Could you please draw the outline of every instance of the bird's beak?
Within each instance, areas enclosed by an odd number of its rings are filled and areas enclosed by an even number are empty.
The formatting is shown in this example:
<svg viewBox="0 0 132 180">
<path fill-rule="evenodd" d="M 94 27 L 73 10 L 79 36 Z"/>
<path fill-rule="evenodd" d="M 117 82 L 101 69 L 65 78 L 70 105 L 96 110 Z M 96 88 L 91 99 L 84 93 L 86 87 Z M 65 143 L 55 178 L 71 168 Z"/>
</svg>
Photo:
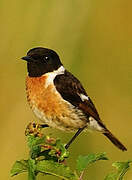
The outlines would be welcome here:
<svg viewBox="0 0 132 180">
<path fill-rule="evenodd" d="M 30 62 L 32 61 L 32 58 L 29 56 L 25 56 L 20 59 Z"/>
</svg>

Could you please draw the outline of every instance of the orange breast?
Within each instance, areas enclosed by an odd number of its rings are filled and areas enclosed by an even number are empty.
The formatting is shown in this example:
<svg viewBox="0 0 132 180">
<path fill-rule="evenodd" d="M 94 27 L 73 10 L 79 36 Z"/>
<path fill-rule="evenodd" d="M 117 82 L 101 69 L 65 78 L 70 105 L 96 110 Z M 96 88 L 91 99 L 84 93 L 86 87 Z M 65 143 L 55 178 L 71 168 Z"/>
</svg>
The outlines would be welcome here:
<svg viewBox="0 0 132 180">
<path fill-rule="evenodd" d="M 78 111 L 71 105 L 62 99 L 61 95 L 57 92 L 52 82 L 46 87 L 47 75 L 40 77 L 27 77 L 26 82 L 27 98 L 30 105 L 30 106 L 34 112 L 41 120 L 49 125 L 49 126 L 57 128 L 63 130 L 66 128 L 67 129 L 69 128 L 70 130 L 77 129 L 83 126 L 86 122 L 86 118 L 84 118 L 84 116 L 81 111 L 78 110 Z"/>
<path fill-rule="evenodd" d="M 31 107 L 32 109 L 34 105 L 35 106 L 40 110 L 47 116 L 49 116 L 53 115 L 58 116 L 61 112 L 64 107 L 64 105 L 62 105 L 61 101 L 60 97 L 61 98 L 58 94 L 56 94 L 55 88 L 53 84 L 51 84 L 47 87 L 45 87 L 46 83 L 47 76 L 43 76 L 38 78 L 35 78 L 27 77 L 26 83 L 27 91 L 27 95 L 29 103 L 32 107 Z"/>
</svg>

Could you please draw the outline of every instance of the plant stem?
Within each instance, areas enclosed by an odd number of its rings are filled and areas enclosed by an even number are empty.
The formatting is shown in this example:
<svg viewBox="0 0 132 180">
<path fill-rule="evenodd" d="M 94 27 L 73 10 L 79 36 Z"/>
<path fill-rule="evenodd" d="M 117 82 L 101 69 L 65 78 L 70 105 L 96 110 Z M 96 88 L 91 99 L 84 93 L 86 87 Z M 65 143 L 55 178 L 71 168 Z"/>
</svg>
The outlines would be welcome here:
<svg viewBox="0 0 132 180">
<path fill-rule="evenodd" d="M 80 176 L 79 180 L 83 180 L 84 171 L 82 171 Z"/>
<path fill-rule="evenodd" d="M 30 171 L 29 173 L 28 171 L 28 180 L 36 180 L 36 176 Z"/>
<path fill-rule="evenodd" d="M 28 162 L 28 180 L 36 180 L 35 170 L 34 166 L 35 168 L 34 164 L 35 166 L 35 160 L 31 159 L 29 159 Z"/>
</svg>

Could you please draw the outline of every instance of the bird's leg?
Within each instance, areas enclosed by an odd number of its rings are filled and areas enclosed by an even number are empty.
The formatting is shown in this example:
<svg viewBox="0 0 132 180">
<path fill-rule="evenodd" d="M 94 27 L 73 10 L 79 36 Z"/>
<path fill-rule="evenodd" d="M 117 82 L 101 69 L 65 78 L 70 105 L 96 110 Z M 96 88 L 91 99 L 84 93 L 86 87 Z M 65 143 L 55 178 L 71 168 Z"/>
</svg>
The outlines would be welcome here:
<svg viewBox="0 0 132 180">
<path fill-rule="evenodd" d="M 84 128 L 79 128 L 78 130 L 72 138 L 66 145 L 65 148 L 68 149 L 71 144 L 76 138 L 84 129 L 86 126 L 82 127 Z"/>
</svg>

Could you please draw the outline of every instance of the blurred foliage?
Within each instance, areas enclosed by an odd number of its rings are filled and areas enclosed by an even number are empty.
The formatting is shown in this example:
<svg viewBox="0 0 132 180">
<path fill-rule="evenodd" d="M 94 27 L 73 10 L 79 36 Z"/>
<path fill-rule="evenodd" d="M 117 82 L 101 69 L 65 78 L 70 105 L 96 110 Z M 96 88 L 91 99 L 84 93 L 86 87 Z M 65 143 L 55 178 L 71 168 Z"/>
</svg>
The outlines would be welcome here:
<svg viewBox="0 0 132 180">
<path fill-rule="evenodd" d="M 24 160 L 16 161 L 11 170 L 11 176 L 13 176 L 19 174 L 23 172 L 28 172 L 28 180 L 35 180 L 38 173 L 40 173 L 44 175 L 50 175 L 58 177 L 62 179 L 69 180 L 77 180 L 78 178 L 76 174 L 65 164 L 65 159 L 68 158 L 69 154 L 67 150 L 65 148 L 65 144 L 61 143 L 60 139 L 55 139 L 45 135 L 42 131 L 42 126 L 38 124 L 32 123 L 30 123 L 27 128 L 26 130 L 27 140 L 30 151 L 28 160 Z"/>
<path fill-rule="evenodd" d="M 30 150 L 29 153 L 29 159 L 25 160 L 16 161 L 13 166 L 10 173 L 11 177 L 17 175 L 21 173 L 26 172 L 28 173 L 28 180 L 36 180 L 39 173 L 44 176 L 49 175 L 57 177 L 60 179 L 67 180 L 83 180 L 84 172 L 87 167 L 88 166 L 100 160 L 108 160 L 107 156 L 106 158 L 106 153 L 92 153 L 86 156 L 84 156 L 80 155 L 77 160 L 76 170 L 71 170 L 71 168 L 67 166 L 67 162 L 69 157 L 69 153 L 65 147 L 65 144 L 62 143 L 60 139 L 50 138 L 52 137 L 46 136 L 43 131 L 42 133 L 43 126 L 39 124 L 37 124 L 33 122 L 34 123 L 29 123 L 29 124 L 26 129 L 26 133 L 28 145 Z M 118 169 L 118 173 L 111 173 L 106 176 L 105 180 L 123 180 L 123 178 L 126 173 L 130 167 L 131 160 L 126 162 L 117 162 L 113 163 L 113 167 L 114 166 Z"/>
<path fill-rule="evenodd" d="M 132 161 L 127 161 L 125 162 L 116 162 L 112 164 L 113 166 L 117 168 L 118 171 L 115 173 L 111 173 L 106 176 L 105 180 L 121 180 L 125 179 L 123 178 L 126 173 L 129 169 L 130 167 L 130 163 L 132 163 Z"/>
<path fill-rule="evenodd" d="M 10 179 L 9 174 L 10 169 L 13 162 L 20 157 L 26 157 L 27 153 L 25 146 L 25 141 L 23 134 L 26 124 L 33 119 L 37 120 L 32 113 L 27 104 L 26 98 L 25 87 L 26 65 L 19 59 L 31 48 L 39 46 L 47 47 L 56 50 L 65 66 L 81 80 L 89 95 L 93 100 L 97 108 L 102 119 L 108 127 L 128 148 L 128 152 L 124 153 L 119 151 L 102 136 L 95 133 L 84 133 L 76 140 L 72 146 L 71 158 L 69 165 L 74 166 L 76 157 L 80 154 L 87 154 L 91 152 L 100 152 L 104 151 L 108 153 L 111 160 L 106 162 L 106 168 L 104 169 L 102 164 L 93 165 L 95 170 L 89 169 L 89 179 L 102 180 L 105 174 L 113 168 L 109 169 L 111 163 L 117 160 L 123 160 L 129 159 L 131 155 L 132 145 L 131 141 L 132 133 L 131 129 L 132 125 L 131 117 L 132 107 L 132 53 L 131 49 L 132 41 L 132 22 L 131 24 L 132 15 L 131 11 L 132 3 L 130 0 L 113 0 L 109 1 L 85 0 L 82 1 L 78 0 L 39 0 L 35 1 L 31 0 L 26 1 L 8 0 L 0 0 L 0 38 L 1 42 L 0 55 L 0 65 L 1 69 L 0 74 L 1 86 L 0 90 L 1 96 L 0 106 L 1 112 L 1 119 L 0 134 L 2 146 L 0 150 L 1 158 L 1 163 L 0 167 L 1 171 L 0 178 L 6 180 Z M 67 141 L 71 138 L 72 134 L 47 129 L 46 131 L 55 135 Z M 19 175 L 15 180 L 23 180 L 26 175 Z M 131 180 L 131 173 L 127 172 L 126 179 Z M 88 177 L 84 175 L 86 179 Z M 53 178 L 49 177 L 50 180 Z"/>
</svg>

